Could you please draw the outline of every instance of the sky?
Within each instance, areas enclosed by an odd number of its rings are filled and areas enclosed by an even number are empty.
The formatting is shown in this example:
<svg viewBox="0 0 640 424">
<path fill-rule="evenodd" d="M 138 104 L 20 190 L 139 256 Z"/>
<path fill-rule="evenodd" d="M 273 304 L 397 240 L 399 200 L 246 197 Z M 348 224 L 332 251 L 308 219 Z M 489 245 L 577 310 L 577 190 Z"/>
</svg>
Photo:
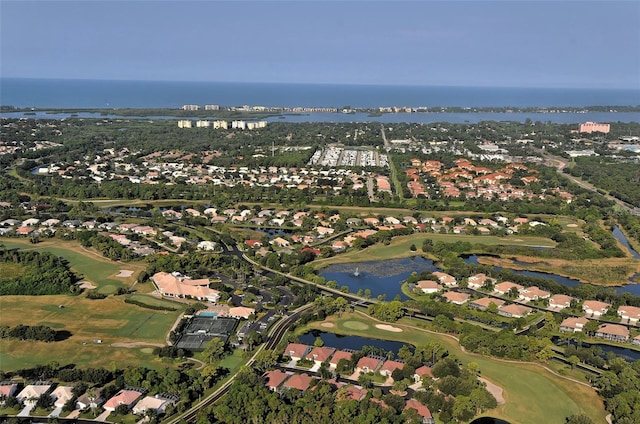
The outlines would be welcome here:
<svg viewBox="0 0 640 424">
<path fill-rule="evenodd" d="M 634 1 L 355 1 L 128 1 L 58 1 L 0 0 L 0 76 L 4 78 L 35 78 L 262 82 L 452 86 L 590 88 L 640 88 L 640 1 Z"/>
</svg>

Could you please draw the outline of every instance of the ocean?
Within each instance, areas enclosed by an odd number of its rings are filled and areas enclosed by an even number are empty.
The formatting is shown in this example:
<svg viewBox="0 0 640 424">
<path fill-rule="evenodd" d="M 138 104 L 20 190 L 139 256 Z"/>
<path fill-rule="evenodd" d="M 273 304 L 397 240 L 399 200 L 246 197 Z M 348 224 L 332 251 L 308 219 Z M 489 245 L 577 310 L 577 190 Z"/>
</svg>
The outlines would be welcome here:
<svg viewBox="0 0 640 424">
<path fill-rule="evenodd" d="M 415 86 L 253 83 L 140 81 L 69 80 L 0 78 L 0 104 L 7 106 L 45 108 L 178 108 L 184 104 L 233 106 L 248 105 L 302 107 L 363 107 L 395 106 L 418 107 L 580 107 L 600 105 L 623 106 L 640 105 L 640 90 L 597 89 L 515 88 L 478 87 L 437 87 Z"/>
</svg>

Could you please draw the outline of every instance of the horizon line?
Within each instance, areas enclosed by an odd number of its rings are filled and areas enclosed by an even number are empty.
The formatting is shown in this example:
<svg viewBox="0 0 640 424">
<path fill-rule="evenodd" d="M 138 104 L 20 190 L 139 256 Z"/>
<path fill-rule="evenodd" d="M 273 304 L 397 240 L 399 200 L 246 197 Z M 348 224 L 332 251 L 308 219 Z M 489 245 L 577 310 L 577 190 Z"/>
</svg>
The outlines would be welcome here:
<svg viewBox="0 0 640 424">
<path fill-rule="evenodd" d="M 271 81 L 235 81 L 213 80 L 179 80 L 157 79 L 83 78 L 47 77 L 26 77 L 0 76 L 0 81 L 5 80 L 76 81 L 98 81 L 121 82 L 160 83 L 194 83 L 243 84 L 301 85 L 347 86 L 403 87 L 444 88 L 481 88 L 504 89 L 542 89 L 565 90 L 618 90 L 623 91 L 627 90 L 636 91 L 640 91 L 640 87 L 595 87 L 573 86 L 543 86 L 533 85 L 529 86 L 505 85 L 476 85 L 454 84 L 436 84 L 432 85 L 412 83 L 403 84 L 401 83 L 364 83 L 342 82 L 293 82 Z"/>
</svg>

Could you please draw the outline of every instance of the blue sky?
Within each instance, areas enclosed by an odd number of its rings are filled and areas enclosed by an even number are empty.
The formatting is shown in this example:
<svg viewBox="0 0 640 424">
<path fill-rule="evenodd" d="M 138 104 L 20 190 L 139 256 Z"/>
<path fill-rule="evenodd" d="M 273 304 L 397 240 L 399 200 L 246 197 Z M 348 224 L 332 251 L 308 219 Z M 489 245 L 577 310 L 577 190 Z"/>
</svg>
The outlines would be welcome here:
<svg viewBox="0 0 640 424">
<path fill-rule="evenodd" d="M 0 0 L 0 73 L 1 77 L 93 79 L 386 84 L 412 85 L 619 88 L 640 88 L 640 1 L 416 1 L 412 2 L 392 1 L 232 1 L 32 1 Z"/>
</svg>

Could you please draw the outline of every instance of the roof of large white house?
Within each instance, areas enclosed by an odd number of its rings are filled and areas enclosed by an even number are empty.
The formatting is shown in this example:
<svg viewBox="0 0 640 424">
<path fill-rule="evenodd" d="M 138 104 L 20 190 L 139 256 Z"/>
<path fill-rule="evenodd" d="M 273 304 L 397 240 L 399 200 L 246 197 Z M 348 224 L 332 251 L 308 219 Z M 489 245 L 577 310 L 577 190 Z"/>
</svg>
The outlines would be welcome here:
<svg viewBox="0 0 640 424">
<path fill-rule="evenodd" d="M 155 283 L 162 294 L 173 296 L 183 296 L 203 298 L 214 297 L 219 296 L 219 291 L 208 288 L 209 280 L 205 279 L 194 280 L 183 277 L 179 277 L 169 273 L 163 272 L 155 273 L 152 278 Z"/>
</svg>

